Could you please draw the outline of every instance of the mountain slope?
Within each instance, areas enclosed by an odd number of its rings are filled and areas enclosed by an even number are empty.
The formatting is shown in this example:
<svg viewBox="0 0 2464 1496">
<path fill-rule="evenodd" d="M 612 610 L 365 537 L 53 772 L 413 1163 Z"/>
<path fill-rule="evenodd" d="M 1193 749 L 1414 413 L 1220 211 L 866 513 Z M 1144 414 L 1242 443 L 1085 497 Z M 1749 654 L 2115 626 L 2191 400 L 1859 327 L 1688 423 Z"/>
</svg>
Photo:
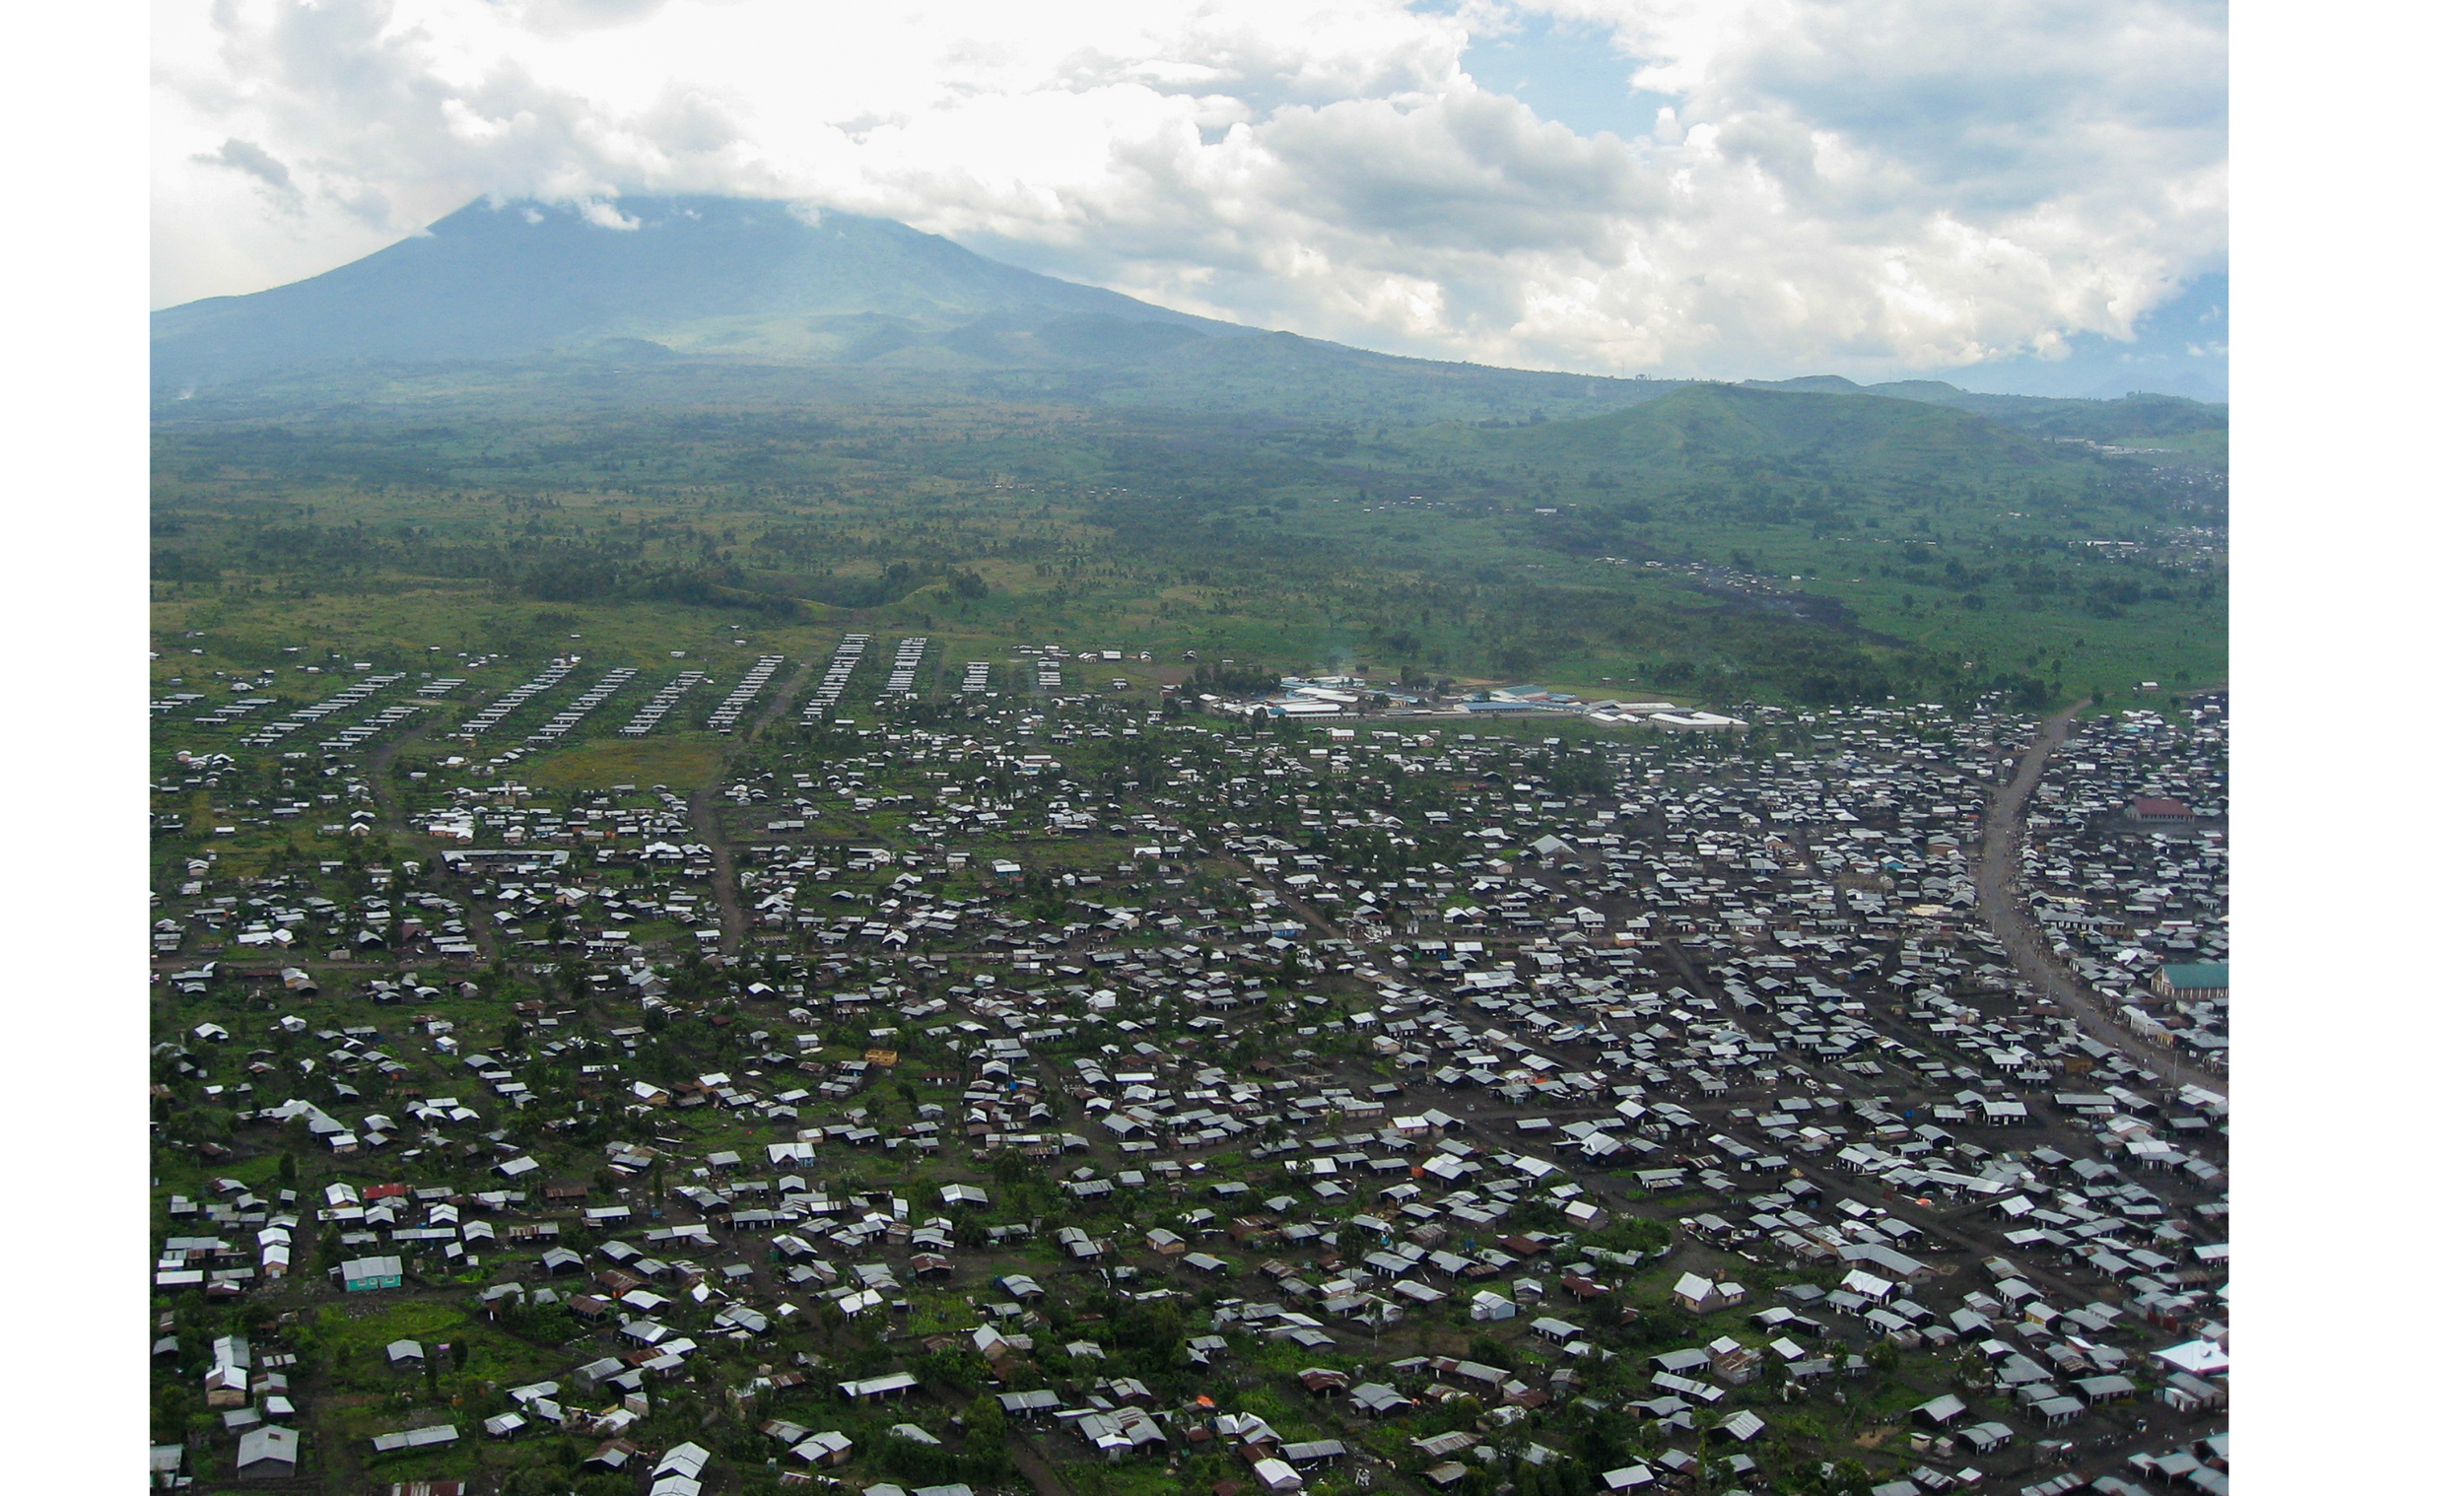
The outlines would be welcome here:
<svg viewBox="0 0 2464 1496">
<path fill-rule="evenodd" d="M 1095 358 L 1244 330 L 988 260 L 950 241 L 884 220 L 797 209 L 785 203 L 707 197 L 626 199 L 615 205 L 637 228 L 604 228 L 567 207 L 475 201 L 415 238 L 317 277 L 250 296 L 205 300 L 154 314 L 156 383 L 213 382 L 282 370 L 351 362 L 494 360 L 638 338 L 680 351 L 727 351 L 832 361 L 905 355 L 965 329 L 1000 362 L 999 338 L 1054 324 L 1076 356 Z"/>
</svg>

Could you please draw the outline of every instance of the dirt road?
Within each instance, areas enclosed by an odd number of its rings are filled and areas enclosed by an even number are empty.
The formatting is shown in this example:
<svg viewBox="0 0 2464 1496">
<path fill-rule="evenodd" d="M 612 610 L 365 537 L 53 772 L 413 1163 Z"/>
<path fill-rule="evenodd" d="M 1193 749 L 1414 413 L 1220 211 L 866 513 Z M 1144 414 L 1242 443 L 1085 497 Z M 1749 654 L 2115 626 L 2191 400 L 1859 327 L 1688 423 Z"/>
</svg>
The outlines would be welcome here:
<svg viewBox="0 0 2464 1496">
<path fill-rule="evenodd" d="M 710 849 L 713 869 L 711 880 L 713 899 L 720 918 L 720 952 L 731 957 L 740 947 L 746 925 L 732 857 L 718 816 L 715 796 L 727 778 L 725 763 L 735 757 L 731 751 L 711 782 L 698 787 L 688 798 L 688 817 L 699 840 Z M 797 697 L 811 670 L 808 665 L 797 665 L 783 685 L 777 686 L 772 700 L 742 736 L 741 743 L 762 737 Z"/>
<path fill-rule="evenodd" d="M 2050 759 L 2068 735 L 2073 720 L 2089 703 L 2082 702 L 2047 720 L 2011 781 L 1995 796 L 1988 810 L 1976 872 L 1979 906 L 2023 980 L 2061 1004 L 2088 1035 L 2126 1054 L 2156 1073 L 2228 1095 L 2226 1081 L 2182 1057 L 2176 1051 L 2155 1047 L 2115 1023 L 2103 1002 L 2051 949 L 2027 908 L 2021 888 L 2019 850 L 2023 833 L 2027 799 Z"/>
</svg>

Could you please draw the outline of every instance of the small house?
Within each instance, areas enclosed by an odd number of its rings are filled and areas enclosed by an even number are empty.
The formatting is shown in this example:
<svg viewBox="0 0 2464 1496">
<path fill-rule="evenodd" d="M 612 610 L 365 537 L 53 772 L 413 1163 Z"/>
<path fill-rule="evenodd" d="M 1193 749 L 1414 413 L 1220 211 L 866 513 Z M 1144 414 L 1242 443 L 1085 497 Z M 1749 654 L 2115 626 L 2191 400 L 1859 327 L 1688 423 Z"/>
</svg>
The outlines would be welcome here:
<svg viewBox="0 0 2464 1496">
<path fill-rule="evenodd" d="M 1676 1304 L 1697 1315 L 1706 1315 L 1741 1304 L 1746 1296 L 1744 1287 L 1734 1282 L 1717 1283 L 1697 1273 L 1688 1272 L 1680 1277 L 1673 1288 L 1673 1297 Z"/>
<path fill-rule="evenodd" d="M 404 1270 L 399 1256 L 383 1256 L 345 1260 L 339 1270 L 345 1292 L 361 1292 L 402 1287 Z"/>
<path fill-rule="evenodd" d="M 297 1430 L 271 1425 L 249 1429 L 240 1440 L 235 1471 L 241 1480 L 291 1479 L 297 1470 L 300 1437 Z"/>
</svg>

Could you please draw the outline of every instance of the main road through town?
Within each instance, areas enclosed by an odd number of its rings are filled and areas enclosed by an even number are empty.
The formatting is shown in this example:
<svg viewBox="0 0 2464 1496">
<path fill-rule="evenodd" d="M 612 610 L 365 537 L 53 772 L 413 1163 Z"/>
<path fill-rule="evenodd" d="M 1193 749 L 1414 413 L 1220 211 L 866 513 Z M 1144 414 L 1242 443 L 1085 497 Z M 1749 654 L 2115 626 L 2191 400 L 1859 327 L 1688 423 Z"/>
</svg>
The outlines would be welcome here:
<svg viewBox="0 0 2464 1496">
<path fill-rule="evenodd" d="M 2131 1055 L 2145 1068 L 2177 1081 L 2196 1084 L 2228 1097 L 2226 1081 L 2184 1059 L 2177 1051 L 2156 1047 L 2115 1022 L 2104 1004 L 2050 948 L 2028 909 L 2019 885 L 2019 848 L 2024 832 L 2027 800 L 2048 761 L 2068 736 L 2074 717 L 2089 704 L 2083 701 L 2046 721 L 2010 780 L 1992 799 L 1986 818 L 1976 879 L 1979 905 L 2021 979 L 2065 1008 L 2085 1034 Z"/>
</svg>

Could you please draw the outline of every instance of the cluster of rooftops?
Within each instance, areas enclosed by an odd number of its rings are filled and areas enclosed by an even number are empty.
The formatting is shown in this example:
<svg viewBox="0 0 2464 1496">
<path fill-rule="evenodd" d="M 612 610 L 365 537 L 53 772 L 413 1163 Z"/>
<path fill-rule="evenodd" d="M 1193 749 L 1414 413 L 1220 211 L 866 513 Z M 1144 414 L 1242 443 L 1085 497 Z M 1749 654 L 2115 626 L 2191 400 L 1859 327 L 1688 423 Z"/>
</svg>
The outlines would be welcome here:
<svg viewBox="0 0 2464 1496">
<path fill-rule="evenodd" d="M 217 1018 L 166 1042 L 174 1068 L 243 1122 L 304 1126 L 332 1155 L 326 1186 L 307 1200 L 223 1181 L 168 1203 L 158 1289 L 244 1296 L 291 1278 L 297 1239 L 331 1230 L 349 1255 L 322 1266 L 329 1292 L 444 1293 L 475 1270 L 483 1313 L 553 1306 L 605 1347 L 550 1381 L 515 1388 L 480 1431 L 493 1440 L 579 1431 L 609 1464 L 693 1496 L 712 1457 L 691 1444 L 653 1456 L 626 1435 L 675 1381 L 745 1348 L 823 1373 L 795 1348 L 813 1324 L 898 1323 L 924 1291 L 965 1291 L 982 1312 L 959 1341 L 999 1370 L 1056 1341 L 1083 1375 L 1001 1396 L 1004 1414 L 1031 1429 L 1065 1429 L 1091 1459 L 1237 1448 L 1260 1485 L 1297 1490 L 1316 1466 L 1362 1458 L 1358 1437 L 1286 1439 L 1264 1420 L 1164 1401 L 1067 1329 L 1037 1274 L 1015 1270 L 1032 1242 L 1058 1258 L 1065 1291 L 1172 1298 L 1210 1322 L 1182 1348 L 1194 1367 L 1242 1344 L 1287 1342 L 1329 1361 L 1294 1378 L 1330 1419 L 1360 1427 L 1469 1395 L 1479 1431 L 1440 1438 L 1416 1473 L 1444 1489 L 1479 1463 L 1561 1455 L 1550 1412 L 1584 1398 L 1609 1351 L 1589 1307 L 1603 1298 L 1725 1318 L 1698 1344 L 1651 1353 L 1647 1394 L 1614 1403 L 1656 1449 L 1606 1486 L 1751 1478 L 1767 1421 L 1745 1389 L 1802 1390 L 1875 1375 L 1878 1347 L 1944 1358 L 1991 1391 L 1992 1410 L 1946 1392 L 1914 1411 L 1929 1433 L 1891 1491 L 2002 1478 L 2019 1446 L 2055 1447 L 2114 1398 L 2167 1409 L 2167 1434 L 2214 1418 L 2228 1373 L 2223 1095 L 2165 1081 L 2035 998 L 1978 910 L 1972 860 L 1989 797 L 2032 724 L 1916 705 L 1787 714 L 1746 708 L 1751 732 L 1600 745 L 1428 727 L 1314 724 L 1251 735 L 1113 703 L 1049 698 L 837 733 L 828 755 L 750 759 L 720 794 L 723 849 L 692 836 L 682 795 L 631 786 L 557 804 L 511 782 L 414 786 L 405 810 L 448 846 L 437 864 L 274 875 L 235 888 L 209 857 L 190 865 L 155 936 L 202 943 L 287 932 L 286 948 L 473 970 L 424 979 L 213 959 L 168 975 L 183 1000 L 243 985 L 371 1008 L 375 1023 L 275 1025 L 322 1052 L 305 1066 L 208 1063 L 252 1033 Z M 2031 887 L 2083 871 L 2088 847 L 2129 808 L 2096 803 L 2086 787 L 2194 791 L 2221 765 L 2222 715 L 2093 724 L 2057 759 L 2035 822 Z M 490 955 L 579 965 L 584 986 L 528 1002 L 519 1043 L 489 1045 L 435 1010 L 486 996 Z M 650 1059 L 660 1019 L 710 1001 L 691 965 L 746 1019 L 722 1067 L 681 1075 Z M 1531 1369 L 1364 1351 L 1375 1339 L 1468 1324 L 1533 1352 Z M 1085 1221 L 992 1221 L 987 1169 L 1013 1156 Z M 846 1432 L 774 1420 L 787 1469 L 821 1469 L 857 1458 Z M 2222 1465 L 2222 1445 L 2151 1453 L 2137 1475 L 2193 1479 Z M 913 1372 L 819 1380 L 851 1408 L 919 1386 Z M 944 1184 L 850 1189 L 833 1182 L 903 1154 Z M 2221 846 L 2161 843 L 2221 911 Z M 451 1156 L 495 1176 L 491 1189 L 396 1184 Z M 1650 1217 L 1676 1229 L 1667 1249 L 1613 1247 L 1619 1222 Z M 714 877 L 731 870 L 742 938 L 722 940 Z M 450 1423 L 387 1433 L 390 1454 L 459 1435 Z M 912 1075 L 934 1099 L 894 1108 L 886 1078 Z M 590 1112 L 617 1119 L 619 1141 L 582 1147 Z M 632 1193 L 619 1200 L 571 1181 L 605 1169 Z M 681 1136 L 717 1124 L 743 1143 L 697 1149 Z M 543 1056 L 587 1093 L 540 1091 Z M 1272 1026 L 1256 1060 L 1232 1057 L 1241 1036 Z"/>
</svg>

